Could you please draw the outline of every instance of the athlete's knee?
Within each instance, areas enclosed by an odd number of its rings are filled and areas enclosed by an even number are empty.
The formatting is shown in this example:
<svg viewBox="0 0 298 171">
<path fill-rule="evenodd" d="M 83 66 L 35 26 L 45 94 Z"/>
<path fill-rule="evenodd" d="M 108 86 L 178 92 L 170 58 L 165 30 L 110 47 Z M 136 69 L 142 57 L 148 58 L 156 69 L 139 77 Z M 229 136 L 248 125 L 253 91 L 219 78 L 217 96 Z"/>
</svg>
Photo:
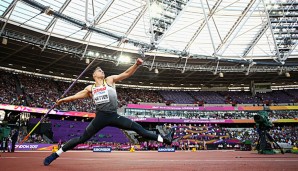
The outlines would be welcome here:
<svg viewBox="0 0 298 171">
<path fill-rule="evenodd" d="M 89 137 L 86 137 L 80 136 L 78 140 L 79 143 L 83 143 L 89 139 Z"/>
<path fill-rule="evenodd" d="M 80 143 L 82 140 L 83 142 L 88 140 L 89 139 L 96 133 L 95 130 L 96 130 L 94 126 L 90 123 L 86 128 L 83 134 L 83 136 L 82 134 L 79 138 Z"/>
<path fill-rule="evenodd" d="M 132 130 L 133 130 L 139 134 L 145 133 L 143 132 L 146 131 L 141 125 L 135 122 L 132 122 L 131 126 Z"/>
<path fill-rule="evenodd" d="M 137 123 L 133 121 L 132 122 L 130 125 L 130 128 L 135 130 L 140 128 L 141 126 Z"/>
<path fill-rule="evenodd" d="M 91 138 L 93 135 L 93 134 L 86 129 L 83 135 L 82 134 L 79 138 L 80 143 L 84 142 Z"/>
<path fill-rule="evenodd" d="M 93 134 L 93 133 L 96 129 L 94 125 L 91 123 L 86 127 L 85 132 L 89 134 Z"/>
</svg>

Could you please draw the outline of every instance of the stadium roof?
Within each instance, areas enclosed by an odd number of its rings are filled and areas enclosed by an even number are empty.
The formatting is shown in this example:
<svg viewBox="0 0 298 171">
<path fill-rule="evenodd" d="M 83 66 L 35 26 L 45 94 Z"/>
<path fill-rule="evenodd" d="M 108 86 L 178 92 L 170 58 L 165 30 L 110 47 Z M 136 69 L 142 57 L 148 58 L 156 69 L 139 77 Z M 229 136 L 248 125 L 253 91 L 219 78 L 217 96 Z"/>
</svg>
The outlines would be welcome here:
<svg viewBox="0 0 298 171">
<path fill-rule="evenodd" d="M 130 65 L 118 63 L 118 56 L 126 55 L 134 59 L 142 55 L 145 61 L 144 66 L 131 78 L 123 82 L 125 84 L 163 86 L 187 86 L 194 87 L 203 85 L 212 86 L 249 85 L 250 81 L 261 82 L 272 82 L 288 84 L 292 84 L 297 81 L 298 36 L 297 17 L 298 3 L 285 1 L 241 0 L 226 1 L 222 0 L 178 0 L 174 1 L 160 0 L 155 1 L 139 0 L 126 1 L 122 0 L 57 0 L 49 1 L 41 0 L 37 1 L 29 0 L 2 0 L 0 4 L 1 26 L 1 34 L 2 40 L 0 56 L 1 66 L 52 75 L 75 77 L 87 66 L 88 59 L 98 58 L 94 66 L 100 65 L 106 71 L 107 75 L 116 74 L 125 70 Z M 153 9 L 154 3 L 167 8 L 159 13 L 158 25 L 154 25 L 152 17 L 159 9 Z M 156 39 L 152 36 L 155 32 L 153 27 L 162 30 Z M 90 79 L 91 70 L 84 75 L 83 79 Z M 158 74 L 153 72 L 158 68 Z M 175 5 L 180 4 L 179 8 Z"/>
</svg>

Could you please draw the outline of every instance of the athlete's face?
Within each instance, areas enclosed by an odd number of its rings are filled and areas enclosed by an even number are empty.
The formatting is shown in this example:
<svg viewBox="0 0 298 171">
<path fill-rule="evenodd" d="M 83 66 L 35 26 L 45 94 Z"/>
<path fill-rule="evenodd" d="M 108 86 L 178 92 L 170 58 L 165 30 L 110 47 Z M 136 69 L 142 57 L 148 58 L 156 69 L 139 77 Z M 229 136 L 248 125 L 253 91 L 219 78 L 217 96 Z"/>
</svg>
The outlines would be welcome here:
<svg viewBox="0 0 298 171">
<path fill-rule="evenodd" d="M 104 71 L 99 67 L 98 67 L 94 70 L 93 77 L 93 78 L 97 77 L 98 78 L 104 78 L 105 76 Z"/>
</svg>

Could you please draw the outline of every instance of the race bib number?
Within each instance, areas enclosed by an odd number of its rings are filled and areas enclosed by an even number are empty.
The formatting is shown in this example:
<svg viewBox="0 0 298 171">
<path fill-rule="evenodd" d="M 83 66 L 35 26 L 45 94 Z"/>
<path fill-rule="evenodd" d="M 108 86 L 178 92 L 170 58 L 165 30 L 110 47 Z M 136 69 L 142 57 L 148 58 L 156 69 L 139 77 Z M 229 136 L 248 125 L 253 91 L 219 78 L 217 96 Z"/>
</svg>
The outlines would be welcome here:
<svg viewBox="0 0 298 171">
<path fill-rule="evenodd" d="M 93 90 L 92 95 L 93 93 L 93 97 L 95 104 L 99 104 L 108 103 L 110 101 L 109 98 L 108 91 L 106 87 L 97 87 Z"/>
</svg>

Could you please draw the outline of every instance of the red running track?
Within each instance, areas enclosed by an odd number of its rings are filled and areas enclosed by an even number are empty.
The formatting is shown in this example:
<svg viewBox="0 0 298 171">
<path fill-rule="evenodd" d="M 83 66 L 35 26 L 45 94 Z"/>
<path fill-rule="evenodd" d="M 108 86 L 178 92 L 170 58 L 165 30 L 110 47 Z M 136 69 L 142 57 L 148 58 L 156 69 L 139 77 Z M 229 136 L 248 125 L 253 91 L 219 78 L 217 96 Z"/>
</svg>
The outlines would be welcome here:
<svg viewBox="0 0 298 171">
<path fill-rule="evenodd" d="M 94 171 L 112 171 L 116 170 L 127 171 L 209 171 L 274 171 L 298 171 L 298 154 L 290 154 L 260 155 L 255 152 L 231 151 L 199 151 L 193 152 L 187 151 L 165 152 L 158 152 L 154 151 L 146 152 L 118 152 L 114 151 L 110 153 L 97 153 L 89 151 L 70 151 L 63 154 L 49 166 L 42 166 L 43 159 L 52 152 L 27 152 L 5 153 L 0 153 L 0 171 L 43 171 L 47 170 L 54 171 Z"/>
</svg>

